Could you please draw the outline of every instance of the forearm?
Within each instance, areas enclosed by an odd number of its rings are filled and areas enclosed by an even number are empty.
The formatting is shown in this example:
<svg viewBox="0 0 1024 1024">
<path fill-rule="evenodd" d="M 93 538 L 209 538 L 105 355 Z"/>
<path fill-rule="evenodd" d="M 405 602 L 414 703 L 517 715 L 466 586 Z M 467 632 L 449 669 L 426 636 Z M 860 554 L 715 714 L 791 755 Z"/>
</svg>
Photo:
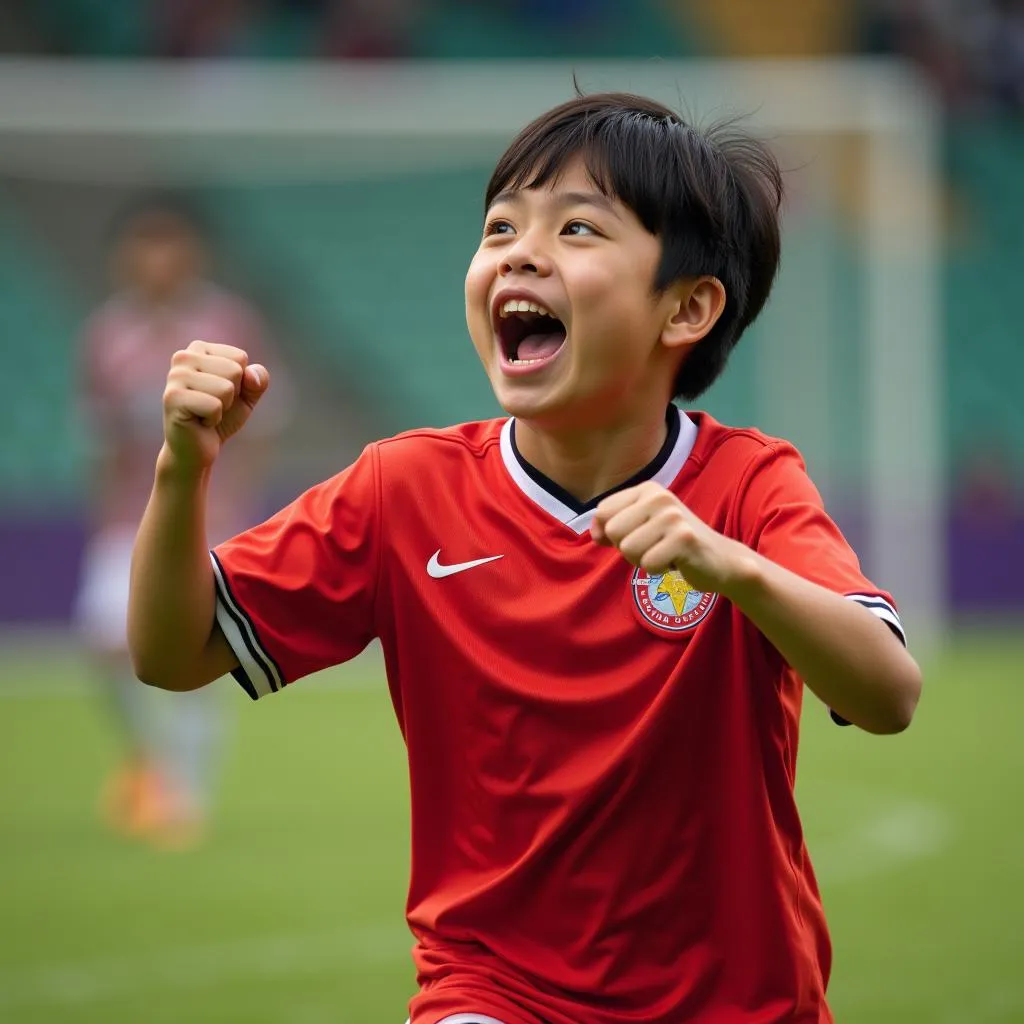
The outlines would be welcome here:
<svg viewBox="0 0 1024 1024">
<path fill-rule="evenodd" d="M 213 632 L 215 617 L 214 579 L 207 546 L 205 523 L 205 502 L 209 471 L 185 472 L 178 468 L 165 447 L 158 459 L 153 489 L 137 535 L 133 553 L 128 621 L 129 648 L 137 676 L 143 681 L 170 690 L 194 689 L 215 677 L 205 678 L 204 659 Z"/>
<path fill-rule="evenodd" d="M 915 661 L 885 624 L 857 603 L 813 583 L 749 550 L 742 558 L 742 569 L 727 595 L 759 629 L 812 690 L 826 704 L 845 719 L 872 733 L 900 732 L 911 720 L 921 689 L 921 674 Z"/>
</svg>

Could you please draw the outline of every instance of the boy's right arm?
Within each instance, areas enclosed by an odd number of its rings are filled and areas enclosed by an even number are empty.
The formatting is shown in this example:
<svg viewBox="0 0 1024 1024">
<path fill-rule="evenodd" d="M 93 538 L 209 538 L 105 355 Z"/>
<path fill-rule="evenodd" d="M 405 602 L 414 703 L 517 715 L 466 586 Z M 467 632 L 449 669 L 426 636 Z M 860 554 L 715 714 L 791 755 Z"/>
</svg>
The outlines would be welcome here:
<svg viewBox="0 0 1024 1024">
<path fill-rule="evenodd" d="M 137 535 L 133 553 L 128 618 L 128 644 L 135 672 L 142 681 L 167 690 L 194 690 L 238 667 L 238 661 L 216 623 L 214 577 L 206 538 L 205 503 L 209 474 L 223 444 L 243 426 L 270 382 L 267 370 L 259 365 L 248 366 L 247 353 L 234 347 L 197 341 L 174 355 L 163 398 L 164 444 L 158 457 L 153 489 Z"/>
</svg>

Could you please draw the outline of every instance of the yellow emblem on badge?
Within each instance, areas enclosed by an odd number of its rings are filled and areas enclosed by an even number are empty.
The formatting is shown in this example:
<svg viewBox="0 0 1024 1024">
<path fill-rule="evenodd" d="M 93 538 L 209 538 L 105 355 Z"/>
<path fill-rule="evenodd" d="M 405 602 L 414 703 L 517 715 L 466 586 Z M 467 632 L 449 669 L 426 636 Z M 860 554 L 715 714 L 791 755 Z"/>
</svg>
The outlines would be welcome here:
<svg viewBox="0 0 1024 1024">
<path fill-rule="evenodd" d="M 651 574 L 639 568 L 634 571 L 631 582 L 636 606 L 644 620 L 657 628 L 672 633 L 680 633 L 692 629 L 702 621 L 716 603 L 717 593 L 699 591 L 677 569 L 661 574 Z"/>
<path fill-rule="evenodd" d="M 662 576 L 662 580 L 657 590 L 657 594 L 664 594 L 668 595 L 677 616 L 681 616 L 686 608 L 688 595 L 692 593 L 699 593 L 689 583 L 678 570 L 671 570 Z"/>
</svg>

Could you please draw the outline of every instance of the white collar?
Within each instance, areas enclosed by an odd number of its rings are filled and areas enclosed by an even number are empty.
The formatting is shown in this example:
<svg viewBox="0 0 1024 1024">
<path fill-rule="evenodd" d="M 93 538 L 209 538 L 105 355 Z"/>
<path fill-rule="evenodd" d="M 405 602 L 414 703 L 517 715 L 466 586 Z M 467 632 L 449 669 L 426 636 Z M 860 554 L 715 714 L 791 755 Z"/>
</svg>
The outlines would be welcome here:
<svg viewBox="0 0 1024 1024">
<path fill-rule="evenodd" d="M 506 469 L 514 482 L 527 497 L 556 519 L 579 535 L 590 529 L 597 503 L 607 495 L 602 495 L 585 504 L 577 502 L 556 484 L 528 465 L 516 449 L 514 442 L 514 418 L 509 418 L 503 425 L 500 438 L 501 455 Z M 634 485 L 648 479 L 667 487 L 675 480 L 693 449 L 697 434 L 697 426 L 680 408 L 671 405 L 670 409 L 677 415 L 678 430 L 674 439 L 666 438 L 666 444 L 651 463 L 628 481 L 613 490 Z"/>
</svg>

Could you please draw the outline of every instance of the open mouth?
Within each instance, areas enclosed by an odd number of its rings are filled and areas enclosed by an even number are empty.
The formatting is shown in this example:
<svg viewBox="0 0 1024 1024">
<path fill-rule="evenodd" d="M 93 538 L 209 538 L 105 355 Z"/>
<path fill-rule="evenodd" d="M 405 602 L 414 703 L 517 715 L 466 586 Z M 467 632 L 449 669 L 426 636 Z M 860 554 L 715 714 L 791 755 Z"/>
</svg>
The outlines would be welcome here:
<svg viewBox="0 0 1024 1024">
<path fill-rule="evenodd" d="M 503 357 L 510 366 L 527 367 L 545 362 L 557 354 L 565 343 L 567 334 L 564 324 L 547 309 L 535 302 L 522 299 L 509 299 L 502 303 L 498 310 L 497 332 L 500 340 Z"/>
</svg>

